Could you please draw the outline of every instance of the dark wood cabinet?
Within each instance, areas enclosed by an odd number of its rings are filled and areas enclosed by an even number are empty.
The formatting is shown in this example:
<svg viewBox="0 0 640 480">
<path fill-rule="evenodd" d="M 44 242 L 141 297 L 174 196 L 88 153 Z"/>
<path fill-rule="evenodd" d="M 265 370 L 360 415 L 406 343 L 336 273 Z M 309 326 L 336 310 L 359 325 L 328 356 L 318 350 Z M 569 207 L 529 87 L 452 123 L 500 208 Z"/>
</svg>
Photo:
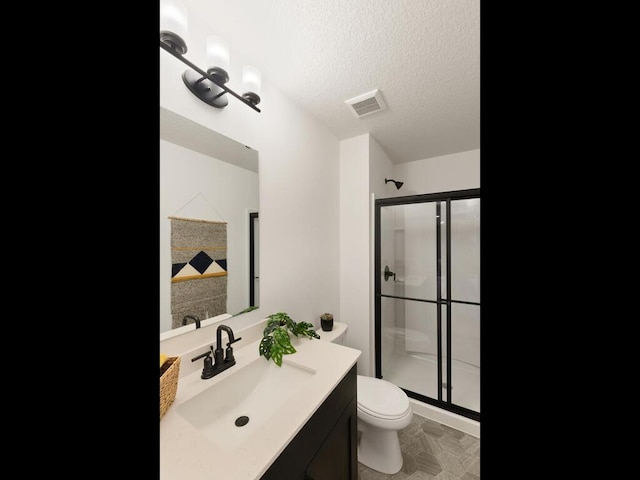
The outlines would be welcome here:
<svg viewBox="0 0 640 480">
<path fill-rule="evenodd" d="M 261 478 L 261 480 L 357 480 L 357 387 L 356 366 L 355 364 L 329 396 Z"/>
</svg>

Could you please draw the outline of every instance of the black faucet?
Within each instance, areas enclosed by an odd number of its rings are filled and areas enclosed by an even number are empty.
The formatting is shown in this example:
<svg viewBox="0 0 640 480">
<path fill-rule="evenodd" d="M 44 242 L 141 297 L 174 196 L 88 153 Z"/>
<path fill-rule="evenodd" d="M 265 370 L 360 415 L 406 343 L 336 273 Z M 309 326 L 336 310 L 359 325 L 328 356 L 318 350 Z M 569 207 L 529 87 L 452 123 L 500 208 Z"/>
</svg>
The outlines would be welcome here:
<svg viewBox="0 0 640 480">
<path fill-rule="evenodd" d="M 236 342 L 242 339 L 242 337 L 235 338 L 234 334 L 231 328 L 225 325 L 218 325 L 216 333 L 216 348 L 214 352 L 213 346 L 209 346 L 211 350 L 192 359 L 192 362 L 204 357 L 204 367 L 201 376 L 202 379 L 206 379 L 211 378 L 234 365 L 236 363 L 231 345 Z M 226 353 L 222 348 L 222 329 L 227 333 L 229 342 L 227 344 Z M 213 353 L 214 359 L 210 358 Z"/>
<path fill-rule="evenodd" d="M 198 316 L 191 315 L 187 315 L 183 317 L 182 324 L 183 326 L 187 324 L 187 322 L 189 319 L 193 320 L 196 325 L 196 329 L 200 328 L 201 326 L 201 322 Z"/>
</svg>

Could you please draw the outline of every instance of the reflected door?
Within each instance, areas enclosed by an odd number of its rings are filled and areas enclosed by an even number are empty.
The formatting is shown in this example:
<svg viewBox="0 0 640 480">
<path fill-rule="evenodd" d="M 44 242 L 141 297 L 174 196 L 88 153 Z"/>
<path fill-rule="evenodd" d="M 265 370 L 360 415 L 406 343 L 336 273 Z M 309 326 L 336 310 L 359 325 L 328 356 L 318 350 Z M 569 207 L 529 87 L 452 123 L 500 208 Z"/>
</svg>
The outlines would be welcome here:
<svg viewBox="0 0 640 480">
<path fill-rule="evenodd" d="M 250 307 L 258 307 L 259 291 L 259 212 L 251 212 L 249 221 L 250 223 L 250 256 L 249 291 L 250 295 L 249 304 Z"/>
</svg>

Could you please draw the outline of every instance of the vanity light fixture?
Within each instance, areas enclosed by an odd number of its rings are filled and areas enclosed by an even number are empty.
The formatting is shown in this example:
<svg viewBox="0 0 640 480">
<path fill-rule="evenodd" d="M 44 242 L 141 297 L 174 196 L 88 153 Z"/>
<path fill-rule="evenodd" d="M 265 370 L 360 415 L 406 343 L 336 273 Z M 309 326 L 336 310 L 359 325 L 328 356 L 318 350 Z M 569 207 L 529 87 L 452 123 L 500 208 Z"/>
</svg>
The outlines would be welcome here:
<svg viewBox="0 0 640 480">
<path fill-rule="evenodd" d="M 243 97 L 244 98 L 255 105 L 260 102 L 261 85 L 261 74 L 259 68 L 248 65 L 243 67 L 242 79 L 244 92 Z"/>
<path fill-rule="evenodd" d="M 392 180 L 394 179 L 386 179 L 385 177 L 385 184 L 389 182 L 393 182 L 398 190 L 403 186 L 403 182 Z"/>
<path fill-rule="evenodd" d="M 207 36 L 207 61 L 209 66 L 206 72 L 195 65 L 184 57 L 188 49 L 185 39 L 187 31 L 187 10 L 178 0 L 161 0 L 160 7 L 160 47 L 191 68 L 183 73 L 182 78 L 188 89 L 202 101 L 216 108 L 225 108 L 228 104 L 228 98 L 225 94 L 230 94 L 256 111 L 262 111 L 255 106 L 260 102 L 261 76 L 259 70 L 252 66 L 245 66 L 243 70 L 243 87 L 247 90 L 241 96 L 225 85 L 229 80 L 229 48 L 223 39 L 213 35 Z"/>
</svg>

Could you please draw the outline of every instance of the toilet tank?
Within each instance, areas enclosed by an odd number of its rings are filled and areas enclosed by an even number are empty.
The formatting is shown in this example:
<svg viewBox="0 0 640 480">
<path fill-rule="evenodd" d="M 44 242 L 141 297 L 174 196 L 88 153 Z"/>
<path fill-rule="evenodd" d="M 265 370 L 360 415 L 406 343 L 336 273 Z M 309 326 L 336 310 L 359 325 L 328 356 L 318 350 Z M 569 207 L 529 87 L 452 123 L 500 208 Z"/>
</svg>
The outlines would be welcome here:
<svg viewBox="0 0 640 480">
<path fill-rule="evenodd" d="M 321 328 L 315 331 L 320 336 L 320 340 L 327 341 L 334 343 L 340 344 L 344 344 L 344 339 L 347 329 L 347 324 L 340 322 L 334 322 L 332 331 L 323 331 Z"/>
</svg>

